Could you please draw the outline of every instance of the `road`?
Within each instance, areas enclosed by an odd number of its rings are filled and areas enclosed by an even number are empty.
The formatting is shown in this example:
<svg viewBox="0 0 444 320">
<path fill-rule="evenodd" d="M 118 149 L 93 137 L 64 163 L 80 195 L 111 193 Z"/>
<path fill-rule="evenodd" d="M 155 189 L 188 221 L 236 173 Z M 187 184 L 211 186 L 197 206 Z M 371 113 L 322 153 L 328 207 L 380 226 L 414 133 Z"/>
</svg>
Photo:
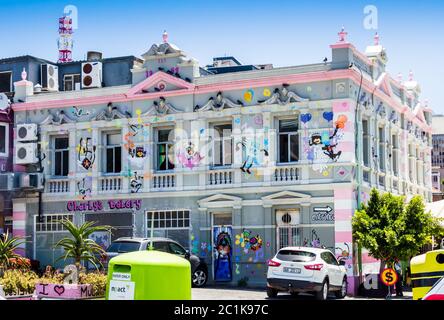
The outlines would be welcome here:
<svg viewBox="0 0 444 320">
<path fill-rule="evenodd" d="M 230 287 L 231 288 L 221 287 L 208 287 L 204 288 L 192 288 L 192 299 L 195 300 L 267 300 L 268 298 L 264 289 L 250 289 Z M 301 294 L 295 297 L 285 293 L 280 293 L 277 298 L 273 299 L 274 300 L 313 300 L 313 296 L 305 294 Z M 393 297 L 392 300 L 412 300 L 412 292 L 405 292 L 403 298 Z M 347 297 L 343 300 L 383 300 L 385 299 L 374 298 L 352 297 Z M 334 300 L 334 295 L 328 298 Z"/>
</svg>

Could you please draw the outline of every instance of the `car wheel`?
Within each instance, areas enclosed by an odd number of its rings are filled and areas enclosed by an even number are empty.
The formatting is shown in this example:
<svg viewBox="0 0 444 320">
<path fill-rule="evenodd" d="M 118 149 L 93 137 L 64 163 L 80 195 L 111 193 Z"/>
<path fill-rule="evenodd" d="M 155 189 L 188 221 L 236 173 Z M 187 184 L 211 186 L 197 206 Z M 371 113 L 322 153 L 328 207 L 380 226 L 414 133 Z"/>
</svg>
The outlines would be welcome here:
<svg viewBox="0 0 444 320">
<path fill-rule="evenodd" d="M 341 299 L 344 298 L 347 294 L 347 286 L 348 288 L 347 281 L 347 280 L 348 279 L 344 278 L 342 283 L 341 288 L 340 290 L 335 292 L 336 299 L 337 298 Z"/>
<path fill-rule="evenodd" d="M 273 298 L 277 297 L 278 294 L 278 290 L 277 290 L 273 288 L 267 287 L 267 295 L 269 298 Z"/>
<path fill-rule="evenodd" d="M 316 299 L 319 300 L 327 300 L 328 296 L 329 288 L 328 281 L 326 280 L 324 280 L 323 284 L 322 282 L 321 290 L 317 292 L 316 293 Z"/>
<path fill-rule="evenodd" d="M 192 276 L 192 283 L 194 287 L 203 287 L 206 283 L 208 278 L 208 274 L 207 273 L 204 269 L 200 268 L 197 268 L 194 272 Z"/>
</svg>

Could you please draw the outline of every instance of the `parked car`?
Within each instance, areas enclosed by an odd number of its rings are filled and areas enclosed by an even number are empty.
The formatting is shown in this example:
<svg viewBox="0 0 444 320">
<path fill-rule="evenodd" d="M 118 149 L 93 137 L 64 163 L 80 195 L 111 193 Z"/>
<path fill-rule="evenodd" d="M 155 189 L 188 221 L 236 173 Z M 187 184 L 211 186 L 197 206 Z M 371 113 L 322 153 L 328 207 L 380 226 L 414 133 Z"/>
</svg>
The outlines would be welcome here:
<svg viewBox="0 0 444 320">
<path fill-rule="evenodd" d="M 443 300 L 444 302 L 444 277 L 441 278 L 441 279 L 437 281 L 434 285 L 423 298 L 422 300 Z"/>
<path fill-rule="evenodd" d="M 343 263 L 339 263 L 331 251 L 324 249 L 305 247 L 286 247 L 279 250 L 275 256 L 268 262 L 267 283 L 267 293 L 268 297 L 276 297 L 279 292 L 290 292 L 293 296 L 301 292 L 312 293 L 320 300 L 326 300 L 330 291 L 334 293 L 337 298 L 344 298 L 347 293 L 347 283 L 346 270 Z"/>
<path fill-rule="evenodd" d="M 138 238 L 122 237 L 112 242 L 106 251 L 106 260 L 103 267 L 107 268 L 110 259 L 120 254 L 130 252 L 148 250 L 152 241 L 154 249 L 155 250 L 171 253 L 182 257 L 190 261 L 191 265 L 192 279 L 192 283 L 194 287 L 202 287 L 206 284 L 208 277 L 208 269 L 206 263 L 200 258 L 192 254 L 175 241 L 167 238 Z"/>
</svg>

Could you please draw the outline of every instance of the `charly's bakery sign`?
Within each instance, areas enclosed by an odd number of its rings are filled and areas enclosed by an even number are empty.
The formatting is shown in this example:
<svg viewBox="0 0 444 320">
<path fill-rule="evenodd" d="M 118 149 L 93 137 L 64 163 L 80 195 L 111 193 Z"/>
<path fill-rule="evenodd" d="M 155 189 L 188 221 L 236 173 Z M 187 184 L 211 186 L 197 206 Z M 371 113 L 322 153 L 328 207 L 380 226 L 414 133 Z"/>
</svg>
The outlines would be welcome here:
<svg viewBox="0 0 444 320">
<path fill-rule="evenodd" d="M 141 210 L 142 200 L 138 199 L 123 199 L 121 200 L 110 200 L 102 201 L 98 200 L 92 201 L 69 201 L 67 204 L 67 210 L 71 212 L 80 211 L 93 211 L 95 212 L 105 210 L 131 209 Z"/>
</svg>

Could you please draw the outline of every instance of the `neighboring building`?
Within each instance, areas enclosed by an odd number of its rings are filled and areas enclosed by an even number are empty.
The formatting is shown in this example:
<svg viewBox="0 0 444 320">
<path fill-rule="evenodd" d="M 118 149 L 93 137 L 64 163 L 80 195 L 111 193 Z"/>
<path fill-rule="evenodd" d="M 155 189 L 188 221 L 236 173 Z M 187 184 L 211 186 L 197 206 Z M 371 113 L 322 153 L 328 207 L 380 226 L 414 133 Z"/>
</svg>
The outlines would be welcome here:
<svg viewBox="0 0 444 320">
<path fill-rule="evenodd" d="M 332 45 L 332 61 L 319 64 L 229 72 L 203 70 L 196 61 L 168 41 L 166 33 L 163 43 L 153 45 L 143 56 L 143 65 L 132 68 L 132 83 L 114 87 L 89 89 L 71 92 L 33 94 L 33 83 L 24 79 L 16 84 L 15 111 L 15 129 L 32 124 L 38 124 L 38 141 L 22 147 L 32 149 L 38 144 L 45 157 L 39 166 L 37 159 L 15 160 L 26 164 L 27 172 L 43 171 L 39 179 L 24 197 L 14 198 L 14 222 L 32 241 L 26 245 L 26 253 L 45 264 L 54 262 L 59 253 L 53 250 L 53 244 L 67 233 L 56 221 L 64 217 L 76 222 L 93 221 L 115 227 L 114 235 L 97 234 L 93 237 L 104 246 L 118 236 L 148 236 L 152 221 L 155 235 L 171 237 L 205 259 L 210 266 L 212 280 L 233 283 L 246 276 L 252 285 L 265 285 L 266 262 L 279 248 L 290 245 L 326 246 L 345 261 L 351 289 L 355 289 L 358 282 L 358 261 L 352 241 L 351 218 L 359 203 L 367 200 L 372 187 L 410 197 L 418 193 L 431 202 L 431 110 L 419 103 L 420 87 L 412 78 L 402 84 L 385 72 L 386 52 L 377 42 L 362 53 L 345 39 L 346 33 L 342 31 L 338 42 Z M 363 271 L 379 268 L 374 261 L 364 254 Z M 41 177 L 46 182 L 40 187 Z"/>
<path fill-rule="evenodd" d="M 432 172 L 433 194 L 433 201 L 444 200 L 444 115 L 433 115 L 432 122 L 432 143 L 433 147 L 432 154 Z"/>
</svg>

